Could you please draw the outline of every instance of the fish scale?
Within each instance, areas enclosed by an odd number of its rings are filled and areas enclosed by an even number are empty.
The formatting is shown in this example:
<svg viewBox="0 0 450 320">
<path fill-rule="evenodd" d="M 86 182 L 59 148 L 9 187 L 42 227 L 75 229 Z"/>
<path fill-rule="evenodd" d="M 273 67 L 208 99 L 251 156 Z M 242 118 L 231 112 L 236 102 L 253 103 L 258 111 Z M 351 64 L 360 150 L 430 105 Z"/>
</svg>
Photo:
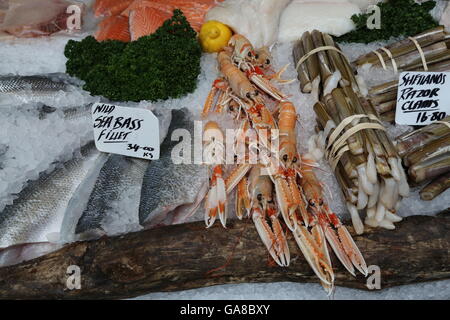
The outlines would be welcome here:
<svg viewBox="0 0 450 320">
<path fill-rule="evenodd" d="M 200 192 L 208 180 L 208 174 L 206 166 L 195 164 L 174 164 L 172 160 L 171 155 L 173 148 L 181 142 L 172 140 L 172 134 L 177 129 L 185 129 L 190 133 L 191 141 L 190 147 L 192 147 L 194 139 L 194 123 L 191 119 L 191 113 L 186 109 L 172 110 L 172 119 L 167 136 L 161 145 L 160 154 L 160 159 L 149 163 L 145 174 L 141 192 L 141 199 L 139 209 L 139 221 L 141 225 L 155 225 L 161 223 L 167 218 L 169 213 L 178 208 L 195 203 Z M 191 151 L 192 156 L 195 153 Z"/>
<path fill-rule="evenodd" d="M 90 170 L 100 155 L 93 143 L 89 144 L 81 148 L 79 154 L 48 174 L 42 174 L 38 180 L 31 182 L 18 194 L 18 198 L 12 204 L 7 206 L 0 214 L 0 248 L 8 247 L 14 245 L 26 243 L 41 242 L 47 242 L 49 234 L 59 233 L 61 225 L 67 205 L 77 187 L 88 174 Z"/>
<path fill-rule="evenodd" d="M 41 92 L 39 93 L 49 92 L 53 92 L 61 90 L 66 90 L 68 85 L 62 81 L 56 81 L 44 76 L 0 76 L 0 93 L 16 93 L 22 91 Z"/>
<path fill-rule="evenodd" d="M 114 202 L 119 200 L 120 196 L 130 188 L 136 185 L 141 185 L 147 165 L 147 160 L 132 158 L 120 155 L 111 155 L 102 168 L 100 172 L 90 197 L 86 208 L 83 212 L 81 217 L 78 221 L 75 231 L 76 234 L 88 232 L 95 234 L 97 230 L 101 232 L 103 222 L 109 212 L 113 210 L 113 206 Z"/>
</svg>

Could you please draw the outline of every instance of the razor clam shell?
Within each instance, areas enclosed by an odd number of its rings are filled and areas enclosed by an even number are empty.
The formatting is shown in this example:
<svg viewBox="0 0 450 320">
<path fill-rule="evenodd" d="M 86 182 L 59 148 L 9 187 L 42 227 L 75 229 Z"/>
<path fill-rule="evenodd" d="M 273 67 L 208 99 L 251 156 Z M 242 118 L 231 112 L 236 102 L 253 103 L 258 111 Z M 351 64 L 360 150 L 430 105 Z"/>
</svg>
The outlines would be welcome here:
<svg viewBox="0 0 450 320">
<path fill-rule="evenodd" d="M 444 26 L 440 26 L 429 30 L 412 37 L 417 41 L 421 47 L 429 45 L 442 40 L 445 38 Z M 411 52 L 417 50 L 417 48 L 411 40 L 406 38 L 400 41 L 394 43 L 385 47 L 386 48 L 391 51 L 391 52 L 394 57 Z M 366 63 L 376 64 L 379 63 L 378 57 L 375 53 L 371 52 L 357 58 L 352 64 L 357 65 L 362 65 Z M 384 51 L 379 50 L 380 54 L 385 58 L 385 62 L 388 58 L 389 59 Z"/>
<path fill-rule="evenodd" d="M 430 201 L 432 200 L 445 191 L 449 188 L 450 188 L 450 170 L 449 172 L 433 181 L 423 188 L 420 192 L 420 198 L 425 201 Z"/>
<path fill-rule="evenodd" d="M 316 54 L 312 54 L 305 62 L 307 67 L 308 73 L 310 75 L 310 79 L 313 81 L 318 77 L 320 76 L 319 60 Z M 308 32 L 304 32 L 301 39 L 303 46 L 303 48 L 306 54 L 313 50 L 315 48 L 312 39 L 311 34 Z"/>
<path fill-rule="evenodd" d="M 303 93 L 310 93 L 312 89 L 312 86 L 309 73 L 306 66 L 306 62 L 305 62 L 300 65 L 299 65 L 297 70 L 298 74 L 298 79 L 300 82 L 300 88 Z M 305 50 L 304 52 L 302 41 L 300 40 L 298 41 L 297 41 L 293 48 L 293 56 L 296 67 L 301 58 L 305 55 Z"/>
<path fill-rule="evenodd" d="M 450 134 L 440 138 L 432 141 L 419 149 L 406 155 L 403 159 L 404 164 L 409 167 L 428 158 L 442 154 L 450 151 Z"/>
<path fill-rule="evenodd" d="M 449 152 L 416 164 L 410 167 L 408 171 L 409 176 L 412 181 L 417 184 L 429 179 L 433 179 L 441 175 L 450 171 L 450 152 Z"/>
</svg>

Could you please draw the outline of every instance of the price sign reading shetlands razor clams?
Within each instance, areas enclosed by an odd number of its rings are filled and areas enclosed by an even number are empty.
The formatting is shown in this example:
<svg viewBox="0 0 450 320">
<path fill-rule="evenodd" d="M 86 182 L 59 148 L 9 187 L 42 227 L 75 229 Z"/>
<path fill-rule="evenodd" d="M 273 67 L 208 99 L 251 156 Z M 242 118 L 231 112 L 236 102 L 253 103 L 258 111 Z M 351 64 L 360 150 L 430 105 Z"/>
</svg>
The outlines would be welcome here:
<svg viewBox="0 0 450 320">
<path fill-rule="evenodd" d="M 159 125 L 158 120 L 154 114 L 148 110 L 136 108 L 123 107 L 102 103 L 97 103 L 92 106 L 92 115 L 95 143 L 98 150 L 104 152 L 111 153 L 152 160 L 159 159 Z"/>
<path fill-rule="evenodd" d="M 404 72 L 400 73 L 395 121 L 397 124 L 412 125 L 426 125 L 444 119 L 450 112 L 450 73 L 444 72 Z"/>
</svg>

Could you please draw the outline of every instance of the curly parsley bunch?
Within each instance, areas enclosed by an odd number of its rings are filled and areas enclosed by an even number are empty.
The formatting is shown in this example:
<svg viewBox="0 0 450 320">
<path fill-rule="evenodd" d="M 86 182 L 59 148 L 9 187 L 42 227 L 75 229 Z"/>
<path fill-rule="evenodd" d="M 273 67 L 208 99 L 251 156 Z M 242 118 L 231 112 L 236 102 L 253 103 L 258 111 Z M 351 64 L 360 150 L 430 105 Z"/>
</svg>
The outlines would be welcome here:
<svg viewBox="0 0 450 320">
<path fill-rule="evenodd" d="M 114 40 L 99 42 L 90 36 L 79 42 L 70 39 L 65 48 L 65 55 L 68 59 L 66 68 L 69 75 L 78 77 L 86 82 L 83 88 L 93 95 L 101 95 L 114 101 L 135 101 L 146 100 L 155 101 L 160 99 L 177 98 L 194 91 L 197 86 L 197 78 L 201 70 L 200 66 L 201 48 L 196 38 L 196 34 L 180 10 L 174 10 L 173 17 L 165 21 L 163 25 L 153 34 L 142 37 L 135 41 L 127 43 Z"/>
</svg>

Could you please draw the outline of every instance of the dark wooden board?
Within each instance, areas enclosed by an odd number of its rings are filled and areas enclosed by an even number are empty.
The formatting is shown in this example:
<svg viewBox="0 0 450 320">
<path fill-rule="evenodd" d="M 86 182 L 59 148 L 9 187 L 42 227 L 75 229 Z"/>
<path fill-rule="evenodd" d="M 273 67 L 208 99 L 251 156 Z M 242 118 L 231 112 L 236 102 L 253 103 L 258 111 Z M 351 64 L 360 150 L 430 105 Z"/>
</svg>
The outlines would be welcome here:
<svg viewBox="0 0 450 320">
<path fill-rule="evenodd" d="M 123 236 L 70 244 L 55 252 L 14 266 L 0 268 L 0 299 L 93 299 L 133 297 L 153 292 L 182 290 L 221 284 L 236 283 L 288 281 L 297 282 L 318 282 L 295 243 L 293 237 L 289 236 L 292 262 L 289 267 L 281 268 L 272 263 L 250 220 L 242 221 L 230 221 L 227 230 L 218 225 L 206 230 L 203 222 L 170 226 L 128 234 Z M 381 269 L 381 288 L 385 288 L 400 285 L 450 278 L 450 216 L 446 214 L 435 217 L 415 216 L 398 223 L 395 232 L 376 228 L 354 238 L 369 265 L 378 265 Z M 353 288 L 366 289 L 366 279 L 360 275 L 355 278 L 345 271 L 333 254 L 333 262 L 337 285 Z M 81 267 L 81 289 L 68 290 L 66 286 L 68 276 L 67 269 L 71 264 Z"/>
</svg>

